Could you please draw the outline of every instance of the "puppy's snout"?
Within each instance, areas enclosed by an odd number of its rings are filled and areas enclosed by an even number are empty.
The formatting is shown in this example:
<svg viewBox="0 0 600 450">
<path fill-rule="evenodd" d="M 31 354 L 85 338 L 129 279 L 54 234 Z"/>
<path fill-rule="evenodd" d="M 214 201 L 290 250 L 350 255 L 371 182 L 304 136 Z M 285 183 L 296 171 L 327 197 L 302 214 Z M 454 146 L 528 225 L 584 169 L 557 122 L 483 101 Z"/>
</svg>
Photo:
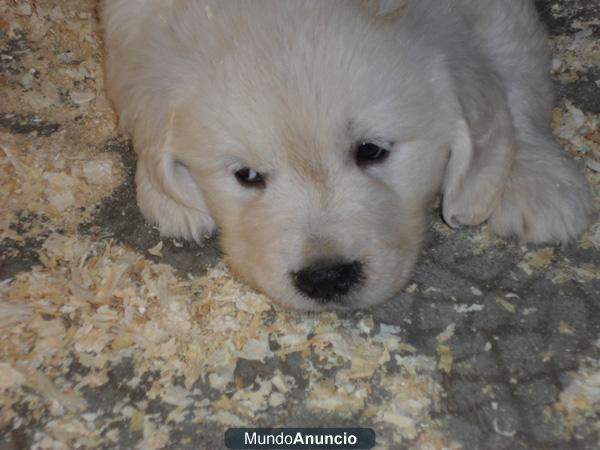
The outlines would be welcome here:
<svg viewBox="0 0 600 450">
<path fill-rule="evenodd" d="M 326 260 L 327 261 L 318 261 L 292 274 L 293 281 L 298 290 L 310 298 L 321 301 L 328 302 L 335 301 L 346 294 L 361 282 L 363 275 L 362 263 L 355 261 L 350 263 Z"/>
</svg>

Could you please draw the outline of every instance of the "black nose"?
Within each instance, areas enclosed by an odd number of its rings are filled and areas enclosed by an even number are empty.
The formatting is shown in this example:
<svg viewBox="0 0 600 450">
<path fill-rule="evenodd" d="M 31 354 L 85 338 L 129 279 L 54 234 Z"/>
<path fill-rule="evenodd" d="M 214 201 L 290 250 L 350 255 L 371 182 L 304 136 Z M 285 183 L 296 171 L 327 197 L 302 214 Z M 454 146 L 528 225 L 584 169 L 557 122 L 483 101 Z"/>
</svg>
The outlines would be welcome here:
<svg viewBox="0 0 600 450">
<path fill-rule="evenodd" d="M 298 290 L 310 298 L 327 302 L 334 301 L 347 294 L 350 290 L 361 282 L 363 276 L 361 263 L 356 261 L 349 263 L 328 260 L 330 261 L 318 261 L 292 274 L 294 283 Z"/>
</svg>

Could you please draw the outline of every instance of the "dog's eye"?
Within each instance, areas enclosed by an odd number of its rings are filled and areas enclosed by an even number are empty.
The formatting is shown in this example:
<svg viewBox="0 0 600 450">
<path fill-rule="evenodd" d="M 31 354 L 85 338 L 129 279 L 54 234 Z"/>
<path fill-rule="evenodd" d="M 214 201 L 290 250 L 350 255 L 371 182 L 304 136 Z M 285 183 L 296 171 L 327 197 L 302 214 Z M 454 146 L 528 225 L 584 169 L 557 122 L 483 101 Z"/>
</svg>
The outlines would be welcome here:
<svg viewBox="0 0 600 450">
<path fill-rule="evenodd" d="M 235 172 L 235 176 L 238 181 L 242 186 L 250 188 L 264 188 L 266 184 L 263 176 L 259 173 L 250 168 L 244 167 Z"/>
<path fill-rule="evenodd" d="M 368 142 L 363 142 L 358 144 L 355 151 L 355 161 L 359 167 L 365 167 L 371 165 L 377 164 L 382 162 L 388 157 L 390 152 L 384 148 L 374 143 Z"/>
</svg>

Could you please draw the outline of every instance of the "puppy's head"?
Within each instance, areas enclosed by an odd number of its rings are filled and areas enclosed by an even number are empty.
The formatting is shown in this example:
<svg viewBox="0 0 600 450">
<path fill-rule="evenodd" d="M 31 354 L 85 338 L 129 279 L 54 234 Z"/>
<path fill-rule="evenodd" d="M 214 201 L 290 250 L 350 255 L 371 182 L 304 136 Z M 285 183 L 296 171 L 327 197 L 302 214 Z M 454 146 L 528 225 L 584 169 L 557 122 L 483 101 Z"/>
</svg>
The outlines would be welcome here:
<svg viewBox="0 0 600 450">
<path fill-rule="evenodd" d="M 426 207 L 439 189 L 449 153 L 448 140 L 455 131 L 436 54 L 419 49 L 415 42 L 405 46 L 387 20 L 381 24 L 357 7 L 355 11 L 337 2 L 315 2 L 311 12 L 296 2 L 286 2 L 287 14 L 254 4 L 232 7 L 221 1 L 209 18 L 198 16 L 202 37 L 182 36 L 178 45 L 195 45 L 178 63 L 170 134 L 175 158 L 197 183 L 208 210 L 219 226 L 223 250 L 232 269 L 266 295 L 299 309 L 368 306 L 391 297 L 403 286 L 418 254 Z"/>
</svg>

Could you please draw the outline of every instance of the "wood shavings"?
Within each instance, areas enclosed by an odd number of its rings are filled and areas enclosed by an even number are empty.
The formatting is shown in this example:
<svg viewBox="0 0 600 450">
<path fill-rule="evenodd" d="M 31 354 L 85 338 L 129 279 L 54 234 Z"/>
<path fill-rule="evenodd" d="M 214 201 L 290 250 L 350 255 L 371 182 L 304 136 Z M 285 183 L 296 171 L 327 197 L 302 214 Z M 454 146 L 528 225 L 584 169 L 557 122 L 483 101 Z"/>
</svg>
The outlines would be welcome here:
<svg viewBox="0 0 600 450">
<path fill-rule="evenodd" d="M 51 221 L 39 221 L 37 228 L 28 232 L 37 235 L 55 227 L 74 231 L 87 217 L 87 207 L 97 203 L 115 188 L 122 174 L 118 155 L 106 154 L 96 171 L 91 164 L 103 143 L 116 135 L 114 116 L 106 97 L 97 93 L 103 91 L 103 75 L 99 40 L 96 32 L 97 26 L 94 12 L 95 1 L 85 0 L 80 2 L 68 2 L 51 9 L 43 2 L 18 2 L 14 6 L 4 1 L 0 2 L 0 15 L 9 24 L 7 32 L 0 37 L 2 48 L 10 48 L 9 39 L 19 40 L 20 51 L 7 63 L 10 67 L 2 73 L 4 88 L 2 92 L 3 116 L 10 125 L 0 131 L 0 147 L 6 158 L 0 158 L 0 209 L 18 214 L 34 214 L 38 217 L 46 217 Z M 12 218 L 8 214 L 0 217 L 0 239 L 11 235 Z M 63 102 L 66 95 L 72 102 Z"/>
<path fill-rule="evenodd" d="M 155 246 L 148 249 L 148 253 L 154 256 L 161 257 L 163 256 L 161 251 L 162 251 L 163 246 L 163 242 L 161 241 L 159 241 Z"/>
<path fill-rule="evenodd" d="M 477 288 L 473 286 L 470 288 L 471 293 L 476 296 L 482 296 L 483 294 L 483 292 Z"/>
<path fill-rule="evenodd" d="M 2 285 L 1 295 L 20 306 L 7 309 L 10 321 L 20 323 L 19 333 L 9 326 L 0 330 L 11 348 L 19 348 L 26 339 L 38 342 L 26 359 L 17 357 L 11 366 L 26 375 L 25 382 L 16 375 L 5 383 L 22 396 L 21 384 L 33 389 L 45 409 L 59 412 L 65 420 L 79 413 L 92 414 L 78 390 L 104 386 L 108 381 L 107 374 L 115 364 L 130 360 L 138 376 L 155 370 L 158 374 L 146 391 L 145 397 L 170 407 L 166 422 L 162 424 L 132 404 L 124 411 L 129 429 L 142 433 L 141 445 L 163 445 L 171 427 L 186 420 L 193 407 L 196 420 L 209 421 L 225 426 L 245 424 L 247 420 L 270 416 L 286 406 L 299 389 L 293 377 L 280 372 L 246 383 L 234 380 L 234 375 L 240 360 L 262 362 L 296 353 L 308 354 L 301 369 L 309 381 L 303 408 L 350 417 L 370 409 L 387 411 L 377 420 L 391 429 L 395 439 L 409 441 L 438 426 L 428 415 L 440 388 L 431 377 L 436 365 L 427 363 L 427 359 L 401 357 L 399 352 L 416 352 L 415 347 L 399 342 L 399 327 L 382 324 L 376 330 L 372 317 L 363 316 L 358 327 L 332 313 L 308 316 L 280 309 L 273 316 L 274 305 L 231 277 L 225 266 L 219 265 L 202 277 L 177 278 L 170 266 L 154 263 L 111 241 L 100 243 L 80 237 L 53 234 L 44 242 L 41 257 L 45 264 Z M 401 395 L 421 404 L 417 413 L 402 410 L 369 395 L 375 384 L 381 389 L 411 390 Z M 82 424 L 65 435 L 64 442 L 108 442 L 110 437 L 95 433 Z M 73 384 L 63 377 L 73 359 L 91 372 Z M 214 392 L 231 393 L 199 406 L 201 399 L 197 384 L 205 383 Z M 397 415 L 413 422 L 411 427 L 399 426 Z M 197 308 L 204 312 L 200 320 L 193 320 Z M 334 378 L 324 377 L 324 371 L 335 371 Z M 277 351 L 271 350 L 271 342 L 278 342 Z M 61 317 L 68 317 L 69 327 L 65 326 Z M 264 326 L 267 315 L 271 319 L 268 327 Z M 392 366 L 396 368 L 393 375 L 387 372 Z M 51 437 L 40 435 L 40 441 Z M 395 391 L 389 398 L 400 395 Z"/>
<path fill-rule="evenodd" d="M 446 343 L 448 341 L 454 336 L 456 324 L 454 323 L 450 323 L 443 332 L 436 336 L 436 341 L 440 344 Z"/>
<path fill-rule="evenodd" d="M 333 380 L 323 380 L 312 384 L 312 388 L 308 396 L 307 405 L 310 409 L 322 410 L 331 413 L 336 413 L 342 415 L 350 415 L 359 411 L 363 408 L 365 399 L 349 393 L 344 389 L 338 389 Z"/>
<path fill-rule="evenodd" d="M 501 245 L 503 241 L 493 234 L 493 233 L 488 225 L 483 225 L 471 236 L 467 239 L 473 244 L 473 253 L 477 255 L 484 253 L 487 249 Z"/>
<path fill-rule="evenodd" d="M 578 266 L 567 264 L 562 264 L 552 270 L 549 277 L 553 283 L 558 284 L 574 280 L 583 283 L 600 279 L 600 266 L 591 263 Z"/>
<path fill-rule="evenodd" d="M 2 362 L 0 365 L 0 390 L 4 390 L 12 388 L 19 387 L 25 382 L 25 376 L 19 371 L 14 368 L 10 365 Z"/>
<path fill-rule="evenodd" d="M 568 323 L 564 321 L 560 321 L 559 324 L 559 332 L 562 334 L 574 335 L 574 331 L 573 329 Z"/>
<path fill-rule="evenodd" d="M 596 425 L 600 419 L 600 368 L 597 361 L 587 361 L 587 363 L 577 371 L 570 374 L 571 378 L 569 383 L 560 394 L 558 401 L 546 410 L 547 415 L 558 417 L 564 434 L 572 436 L 586 428 L 593 427 L 595 419 Z"/>
<path fill-rule="evenodd" d="M 26 378 L 26 385 L 51 401 L 56 401 L 60 406 L 60 414 L 64 414 L 63 409 L 64 409 L 73 413 L 83 410 L 86 406 L 86 402 L 80 394 L 75 391 L 67 392 L 61 391 L 52 381 L 49 377 L 40 372 L 34 372 Z"/>
<path fill-rule="evenodd" d="M 438 343 L 437 350 L 439 357 L 438 367 L 441 372 L 450 373 L 452 367 L 453 359 L 452 354 L 452 350 L 450 346 L 446 344 L 454 335 L 455 329 L 455 323 L 452 323 L 447 326 L 445 330 L 436 337 L 437 343 Z"/>
<path fill-rule="evenodd" d="M 112 184 L 113 164 L 111 160 L 95 160 L 91 161 L 85 162 L 82 167 L 84 177 L 89 184 L 96 185 Z"/>
<path fill-rule="evenodd" d="M 447 345 L 440 344 L 437 347 L 439 358 L 438 369 L 444 372 L 449 374 L 452 368 L 453 359 L 451 347 Z"/>
<path fill-rule="evenodd" d="M 350 379 L 370 378 L 374 373 L 374 372 L 391 359 L 389 353 L 383 345 L 379 346 L 376 345 L 368 349 L 363 346 L 358 346 L 352 354 L 350 371 L 345 375 Z"/>
<path fill-rule="evenodd" d="M 597 161 L 590 158 L 586 158 L 585 161 L 586 161 L 586 165 L 587 167 L 595 172 L 600 173 L 600 161 Z"/>
<path fill-rule="evenodd" d="M 460 304 L 458 305 L 454 305 L 454 310 L 459 313 L 466 313 L 478 311 L 482 311 L 485 307 L 485 305 L 481 304 L 472 304 L 468 305 L 464 304 Z"/>
<path fill-rule="evenodd" d="M 516 306 L 512 303 L 508 301 L 501 297 L 496 297 L 496 301 L 507 311 L 511 313 L 515 313 L 516 311 Z"/>
<path fill-rule="evenodd" d="M 80 105 L 88 103 L 95 99 L 96 96 L 95 93 L 89 92 L 80 92 L 72 91 L 70 94 L 71 99 L 75 104 Z"/>
<path fill-rule="evenodd" d="M 600 249 L 600 222 L 591 226 L 581 239 L 581 245 L 585 248 L 589 248 L 594 247 Z"/>
<path fill-rule="evenodd" d="M 29 307 L 25 305 L 13 304 L 4 302 L 0 302 L 0 326 L 8 326 L 19 322 L 32 313 Z"/>
<path fill-rule="evenodd" d="M 289 392 L 289 387 L 287 382 L 284 378 L 280 373 L 276 373 L 276 374 L 271 380 L 272 383 L 275 388 L 279 390 L 279 392 L 283 393 L 284 394 L 288 392 Z"/>
<path fill-rule="evenodd" d="M 554 255 L 554 249 L 550 247 L 538 251 L 530 252 L 525 255 L 525 260 L 528 266 L 533 269 L 538 269 L 547 266 L 551 262 Z"/>
<path fill-rule="evenodd" d="M 558 108 L 554 110 L 553 122 L 554 130 L 564 146 L 578 157 L 584 157 L 587 167 L 597 172 L 598 163 L 600 163 L 600 135 L 598 131 L 600 128 L 600 115 L 585 113 L 567 100 L 563 109 Z M 591 185 L 597 185 L 595 182 Z"/>
<path fill-rule="evenodd" d="M 266 334 L 262 334 L 261 339 L 249 339 L 246 343 L 242 351 L 238 353 L 238 356 L 250 360 L 263 361 L 272 354 L 269 348 L 268 336 Z"/>
<path fill-rule="evenodd" d="M 394 436 L 394 443 L 406 442 L 419 436 L 424 437 L 421 432 L 434 403 L 438 399 L 441 392 L 440 387 L 429 377 L 417 375 L 420 371 L 433 368 L 433 363 L 431 359 L 420 357 L 409 357 L 404 359 L 404 363 L 415 371 L 416 376 L 406 373 L 404 377 L 390 376 L 383 377 L 382 385 L 389 395 L 388 399 L 380 406 L 376 416 L 376 420 L 393 425 L 398 431 Z M 426 396 L 421 395 L 422 392 L 428 392 Z M 435 430 L 431 430 L 434 435 Z"/>
</svg>

